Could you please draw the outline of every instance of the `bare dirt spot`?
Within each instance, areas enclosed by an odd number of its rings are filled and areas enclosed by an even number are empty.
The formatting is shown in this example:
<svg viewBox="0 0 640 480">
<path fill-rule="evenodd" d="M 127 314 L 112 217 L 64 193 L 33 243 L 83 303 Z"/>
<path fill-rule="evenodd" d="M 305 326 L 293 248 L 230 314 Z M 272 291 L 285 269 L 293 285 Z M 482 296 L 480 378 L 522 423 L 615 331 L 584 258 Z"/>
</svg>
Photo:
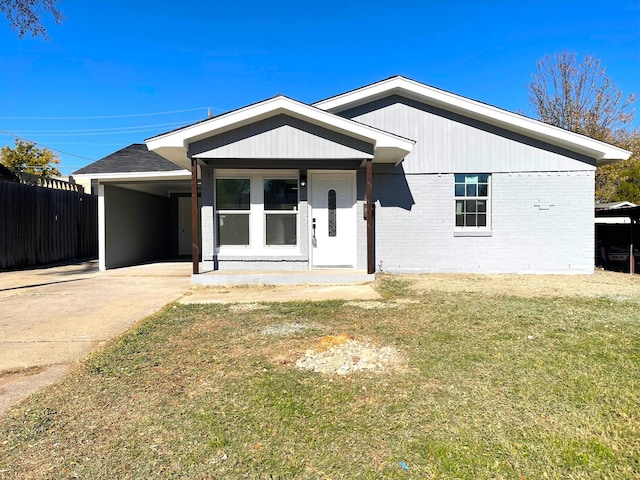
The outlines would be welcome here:
<svg viewBox="0 0 640 480">
<path fill-rule="evenodd" d="M 267 336 L 285 336 L 297 333 L 311 328 L 315 328 L 315 324 L 305 324 L 296 322 L 294 323 L 288 323 L 280 325 L 271 325 L 262 330 L 260 334 Z"/>
<path fill-rule="evenodd" d="M 382 309 L 395 308 L 398 306 L 395 302 L 373 301 L 349 301 L 343 305 L 350 307 L 355 307 L 369 310 Z"/>
<path fill-rule="evenodd" d="M 366 341 L 360 341 L 353 339 L 348 334 L 340 334 L 321 337 L 312 348 L 307 350 L 304 356 L 296 361 L 296 367 L 305 370 L 310 370 L 318 373 L 344 375 L 365 371 L 379 373 L 389 369 L 400 367 L 404 362 L 403 356 L 396 348 L 388 346 L 377 347 Z"/>
<path fill-rule="evenodd" d="M 236 312 L 247 312 L 259 310 L 264 310 L 269 308 L 269 306 L 256 303 L 246 303 L 244 304 L 234 304 L 229 306 L 229 311 Z"/>
<path fill-rule="evenodd" d="M 368 310 L 384 309 L 395 308 L 401 308 L 409 304 L 414 304 L 420 302 L 418 300 L 406 299 L 397 299 L 390 301 L 353 301 L 345 302 L 345 306 L 360 308 Z"/>
</svg>

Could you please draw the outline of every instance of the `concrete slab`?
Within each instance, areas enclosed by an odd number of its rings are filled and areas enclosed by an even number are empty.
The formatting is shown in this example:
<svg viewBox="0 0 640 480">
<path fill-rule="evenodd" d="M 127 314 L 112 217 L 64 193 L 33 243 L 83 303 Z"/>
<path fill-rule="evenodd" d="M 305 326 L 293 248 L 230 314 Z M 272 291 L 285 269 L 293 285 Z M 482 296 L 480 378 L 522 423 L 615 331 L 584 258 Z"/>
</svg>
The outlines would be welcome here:
<svg viewBox="0 0 640 480">
<path fill-rule="evenodd" d="M 272 302 L 342 300 L 378 300 L 382 298 L 369 283 L 364 285 L 308 285 L 286 286 L 272 286 L 267 285 L 246 287 L 194 287 L 180 299 L 178 303 L 187 304 L 228 303 L 249 303 Z"/>
<path fill-rule="evenodd" d="M 346 269 L 315 269 L 313 270 L 273 270 L 255 271 L 231 270 L 207 272 L 192 276 L 192 283 L 198 285 L 296 285 L 355 285 L 373 282 L 376 274 L 367 274 L 364 270 Z"/>
</svg>

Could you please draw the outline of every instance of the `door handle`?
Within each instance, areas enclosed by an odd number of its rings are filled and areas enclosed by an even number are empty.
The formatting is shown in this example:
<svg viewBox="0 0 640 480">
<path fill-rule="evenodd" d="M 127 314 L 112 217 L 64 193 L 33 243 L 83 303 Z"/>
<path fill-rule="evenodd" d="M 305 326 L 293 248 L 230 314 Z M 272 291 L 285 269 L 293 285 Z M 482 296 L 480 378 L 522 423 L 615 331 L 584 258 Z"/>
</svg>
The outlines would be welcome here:
<svg viewBox="0 0 640 480">
<path fill-rule="evenodd" d="M 316 218 L 313 218 L 312 221 L 312 236 L 315 241 L 316 235 Z"/>
</svg>

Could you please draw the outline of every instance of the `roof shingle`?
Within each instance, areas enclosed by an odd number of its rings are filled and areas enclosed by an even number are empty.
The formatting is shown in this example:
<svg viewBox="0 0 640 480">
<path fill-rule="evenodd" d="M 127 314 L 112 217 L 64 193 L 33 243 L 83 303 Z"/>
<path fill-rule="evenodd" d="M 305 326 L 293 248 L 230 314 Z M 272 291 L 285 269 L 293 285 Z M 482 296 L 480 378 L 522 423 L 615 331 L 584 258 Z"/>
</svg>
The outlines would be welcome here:
<svg viewBox="0 0 640 480">
<path fill-rule="evenodd" d="M 154 152 L 149 151 L 145 144 L 132 144 L 82 168 L 74 172 L 73 175 L 86 174 L 122 173 L 139 172 L 152 172 L 173 171 L 182 170 L 179 166 L 167 160 Z"/>
</svg>

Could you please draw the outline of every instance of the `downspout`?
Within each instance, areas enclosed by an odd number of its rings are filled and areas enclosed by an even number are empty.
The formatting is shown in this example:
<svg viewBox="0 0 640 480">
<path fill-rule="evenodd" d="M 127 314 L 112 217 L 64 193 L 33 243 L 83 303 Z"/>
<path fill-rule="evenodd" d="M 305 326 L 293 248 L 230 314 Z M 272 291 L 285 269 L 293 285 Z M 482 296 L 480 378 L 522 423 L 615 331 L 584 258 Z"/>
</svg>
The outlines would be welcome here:
<svg viewBox="0 0 640 480">
<path fill-rule="evenodd" d="M 195 275 L 199 274 L 199 227 L 198 204 L 197 172 L 197 161 L 195 158 L 191 158 L 191 199 L 192 203 L 191 207 L 192 227 L 192 273 Z"/>
</svg>

